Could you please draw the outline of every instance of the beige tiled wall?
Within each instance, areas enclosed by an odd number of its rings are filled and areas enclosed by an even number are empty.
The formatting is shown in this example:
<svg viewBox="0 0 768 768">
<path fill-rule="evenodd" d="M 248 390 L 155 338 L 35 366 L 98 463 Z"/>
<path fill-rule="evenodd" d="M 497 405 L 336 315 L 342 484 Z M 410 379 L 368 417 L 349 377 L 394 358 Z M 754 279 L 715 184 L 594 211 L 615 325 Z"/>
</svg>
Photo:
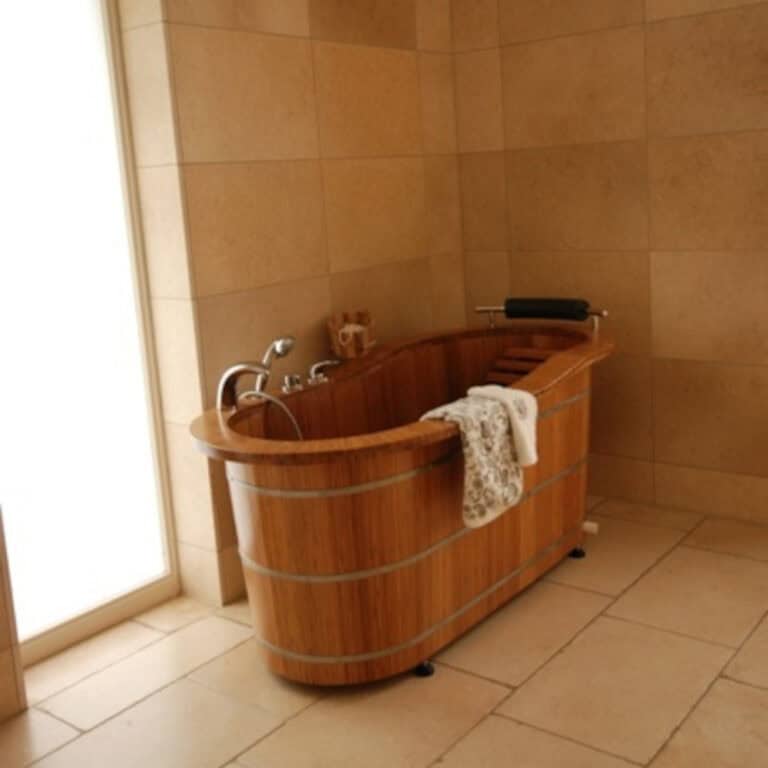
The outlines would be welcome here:
<svg viewBox="0 0 768 768">
<path fill-rule="evenodd" d="M 768 305 L 768 98 L 768 3 L 730 0 L 501 0 L 497 3 L 453 0 L 458 130 L 468 305 L 502 298 L 503 294 L 583 295 L 613 312 L 608 324 L 620 344 L 616 357 L 598 369 L 595 381 L 592 478 L 593 492 L 768 521 Z"/>
<path fill-rule="evenodd" d="M 195 450 L 187 433 L 188 422 L 213 401 L 217 379 L 227 364 L 260 356 L 271 338 L 290 332 L 299 342 L 291 357 L 279 363 L 277 373 L 300 372 L 329 353 L 323 322 L 335 310 L 371 308 L 383 339 L 465 324 L 464 270 L 450 0 L 392 0 L 362 4 L 339 0 L 164 0 L 121 0 L 123 40 L 156 337 L 182 579 L 186 591 L 213 602 L 227 601 L 242 589 L 233 527 L 221 466 L 209 465 Z"/>
<path fill-rule="evenodd" d="M 10 577 L 3 529 L 2 512 L 0 509 L 0 722 L 26 709 L 26 698 L 24 686 L 10 585 Z"/>
</svg>

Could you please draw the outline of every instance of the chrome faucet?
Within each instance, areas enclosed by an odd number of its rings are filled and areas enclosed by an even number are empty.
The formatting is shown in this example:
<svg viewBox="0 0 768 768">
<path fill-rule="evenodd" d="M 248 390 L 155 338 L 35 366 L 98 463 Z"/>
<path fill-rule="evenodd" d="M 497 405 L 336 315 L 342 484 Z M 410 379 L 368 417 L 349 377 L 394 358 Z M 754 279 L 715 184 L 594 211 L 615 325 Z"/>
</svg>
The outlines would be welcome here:
<svg viewBox="0 0 768 768">
<path fill-rule="evenodd" d="M 237 391 L 237 385 L 240 378 L 244 375 L 250 374 L 258 376 L 269 375 L 269 371 L 263 364 L 254 362 L 242 362 L 234 365 L 227 369 L 222 375 L 219 382 L 217 393 L 216 406 L 218 410 L 222 410 L 236 408 L 238 400 Z"/>
<path fill-rule="evenodd" d="M 265 389 L 270 377 L 272 363 L 275 358 L 282 358 L 289 354 L 295 345 L 296 339 L 292 336 L 280 337 L 272 341 L 264 354 L 261 362 L 264 372 L 257 375 L 254 389 L 247 395 L 257 394 L 261 394 Z"/>
<path fill-rule="evenodd" d="M 330 381 L 324 371 L 328 368 L 340 365 L 341 361 L 333 359 L 327 359 L 315 363 L 310 367 L 309 374 L 306 385 L 313 386 L 325 383 Z"/>
<path fill-rule="evenodd" d="M 261 363 L 251 362 L 243 362 L 230 367 L 221 376 L 217 391 L 216 407 L 220 411 L 237 409 L 238 405 L 237 385 L 240 378 L 244 375 L 269 376 L 269 369 Z M 299 440 L 303 440 L 303 434 L 296 418 L 284 402 L 278 398 L 266 392 L 253 390 L 240 396 L 245 398 L 249 396 L 265 400 L 275 405 L 284 412 L 290 421 Z"/>
</svg>

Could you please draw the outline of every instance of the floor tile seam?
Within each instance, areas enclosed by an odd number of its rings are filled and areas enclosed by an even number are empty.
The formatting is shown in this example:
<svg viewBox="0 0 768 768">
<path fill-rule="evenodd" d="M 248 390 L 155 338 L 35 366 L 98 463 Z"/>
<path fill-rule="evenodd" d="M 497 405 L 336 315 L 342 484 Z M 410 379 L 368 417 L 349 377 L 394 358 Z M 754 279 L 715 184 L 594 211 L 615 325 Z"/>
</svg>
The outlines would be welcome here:
<svg viewBox="0 0 768 768">
<path fill-rule="evenodd" d="M 310 702 L 299 710 L 283 720 L 274 728 L 262 735 L 234 756 L 225 761 L 221 768 L 226 768 L 229 764 L 233 762 L 240 766 L 247 767 L 238 761 L 241 757 L 265 740 L 283 729 L 287 724 L 301 715 L 311 708 L 327 698 L 327 694 L 323 693 L 314 701 Z"/>
<path fill-rule="evenodd" d="M 632 765 L 641 766 L 648 765 L 632 758 L 600 748 L 567 735 L 556 732 L 526 721 L 501 712 L 493 712 L 494 715 L 519 725 L 530 728 L 540 733 L 555 737 L 615 759 L 619 759 Z"/>
<path fill-rule="evenodd" d="M 609 613 L 604 617 L 606 618 L 660 632 L 683 639 L 690 640 L 734 653 L 738 652 L 740 646 L 712 640 L 668 628 L 663 626 Z"/>
<path fill-rule="evenodd" d="M 615 596 L 603 595 L 608 598 L 608 603 L 588 622 L 581 628 L 545 662 L 524 679 L 505 699 L 501 701 L 493 711 L 497 714 L 499 708 L 518 691 L 523 688 L 526 684 L 548 664 L 561 655 L 583 634 L 590 628 L 601 618 L 611 619 L 611 616 L 607 613 L 611 607 L 648 572 L 666 557 L 671 552 L 677 547 L 677 543 L 663 553 L 624 590 Z"/>
<path fill-rule="evenodd" d="M 724 671 L 736 655 L 738 651 L 735 650 L 724 663 L 704 690 L 674 728 L 664 742 L 656 751 L 646 765 L 652 765 L 659 756 L 666 748 L 699 706 L 704 699 L 712 689 L 716 682 L 720 679 Z"/>
<path fill-rule="evenodd" d="M 425 768 L 436 768 L 441 765 L 444 758 L 452 750 L 461 742 L 467 738 L 487 720 L 488 720 L 494 712 L 491 710 L 486 712 L 469 728 L 465 731 L 457 738 L 452 741 L 436 758 L 425 765 Z"/>
<path fill-rule="evenodd" d="M 56 717 L 67 724 L 81 731 L 83 735 L 92 732 L 131 709 L 143 703 L 148 699 L 161 692 L 178 682 L 189 679 L 190 675 L 226 653 L 233 651 L 251 640 L 249 637 L 224 651 L 209 658 L 185 672 L 175 677 L 171 680 L 132 702 L 119 710 L 88 728 L 82 728 L 60 716 Z M 47 714 L 53 715 L 53 713 L 39 705 L 37 707 Z M 190 682 L 194 682 L 190 678 Z"/>
<path fill-rule="evenodd" d="M 92 671 L 72 682 L 57 690 L 39 701 L 35 702 L 34 706 L 48 714 L 52 714 L 43 706 L 52 699 L 70 690 L 78 685 L 95 676 L 104 672 L 121 663 L 169 638 L 172 634 L 197 622 L 191 622 L 191 623 L 172 632 L 168 633 L 162 633 L 159 637 L 155 638 L 148 643 L 113 661 L 104 666 Z M 37 663 L 42 663 L 53 660 L 58 654 L 54 655 Z M 60 653 L 65 653 L 70 649 L 65 649 Z M 78 729 L 84 732 L 90 729 Z M 155 629 L 146 625 L 140 624 L 148 628 Z M 137 623 L 134 618 L 129 621 Z M 72 648 L 76 647 L 80 644 L 75 644 Z M 116 627 L 121 625 L 119 624 L 113 626 Z M 83 643 L 88 642 L 87 638 Z M 109 628 L 105 630 L 109 632 Z M 94 636 L 98 638 L 98 634 Z"/>
<path fill-rule="evenodd" d="M 749 562 L 758 563 L 768 566 L 768 557 L 763 559 L 743 554 L 739 554 L 701 545 L 682 542 L 680 544 L 681 548 L 721 555 L 739 560 L 744 560 Z"/>
</svg>

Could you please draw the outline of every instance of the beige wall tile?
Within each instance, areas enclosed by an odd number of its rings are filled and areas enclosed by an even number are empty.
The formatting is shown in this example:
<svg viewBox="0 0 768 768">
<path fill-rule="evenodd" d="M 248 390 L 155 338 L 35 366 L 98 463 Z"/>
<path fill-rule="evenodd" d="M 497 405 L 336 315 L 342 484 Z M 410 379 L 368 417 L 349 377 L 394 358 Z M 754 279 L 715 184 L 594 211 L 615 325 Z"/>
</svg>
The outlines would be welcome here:
<svg viewBox="0 0 768 768">
<path fill-rule="evenodd" d="M 214 402 L 216 388 L 220 375 L 229 366 L 241 360 L 260 359 L 268 345 L 274 338 L 288 334 L 296 336 L 298 342 L 290 356 L 275 363 L 271 387 L 278 387 L 285 373 L 298 372 L 305 373 L 310 364 L 329 355 L 325 320 L 331 313 L 328 277 L 319 277 L 231 294 L 200 299 L 199 306 L 202 352 L 206 374 L 206 392 L 208 405 Z"/>
<path fill-rule="evenodd" d="M 458 163 L 456 156 L 424 158 L 427 235 L 427 248 L 430 255 L 461 252 L 462 246 L 461 206 Z"/>
<path fill-rule="evenodd" d="M 176 537 L 178 541 L 208 549 L 217 549 L 217 540 L 215 527 L 208 466 L 208 460 L 194 445 L 186 425 L 166 424 L 166 441 L 169 473 L 172 494 Z"/>
<path fill-rule="evenodd" d="M 425 179 L 424 164 L 421 159 L 395 158 L 324 161 L 323 168 L 325 186 L 330 265 L 331 271 L 354 269 L 389 262 L 426 256 Z"/>
<path fill-rule="evenodd" d="M 221 602 L 226 604 L 243 597 L 246 593 L 243 569 L 237 546 L 232 546 L 222 550 L 218 554 L 218 558 L 221 586 Z"/>
<path fill-rule="evenodd" d="M 671 360 L 655 360 L 654 370 L 655 456 L 660 462 L 768 477 L 768 421 L 759 416 L 765 409 L 765 393 L 768 389 L 768 368 Z"/>
<path fill-rule="evenodd" d="M 768 79 L 768 59 L 765 42 L 768 35 L 768 5 L 763 4 L 733 11 L 679 19 L 648 26 L 648 42 L 649 132 L 656 135 L 684 135 L 768 128 L 768 100 L 765 95 L 765 83 Z"/>
<path fill-rule="evenodd" d="M 591 453 L 589 459 L 589 492 L 599 496 L 619 498 L 641 503 L 654 503 L 654 481 L 653 466 L 651 462 L 628 458 Z M 674 506 L 671 502 L 660 500 L 660 502 Z"/>
<path fill-rule="evenodd" d="M 618 353 L 596 366 L 593 373 L 592 432 L 591 438 L 592 448 L 597 453 L 640 459 L 653 459 L 652 387 L 651 362 L 648 357 L 634 357 Z"/>
<path fill-rule="evenodd" d="M 656 493 L 659 503 L 680 508 L 699 511 L 706 514 L 735 518 L 762 523 L 768 523 L 768 478 L 714 471 L 691 467 L 657 463 L 654 468 Z"/>
<path fill-rule="evenodd" d="M 215 550 L 204 549 L 178 541 L 177 548 L 179 571 L 183 593 L 197 601 L 214 606 L 221 606 L 224 602 L 219 567 L 219 555 Z"/>
<path fill-rule="evenodd" d="M 430 261 L 434 329 L 439 331 L 463 328 L 466 324 L 466 304 L 464 284 L 464 259 L 461 253 L 431 256 Z"/>
<path fill-rule="evenodd" d="M 506 120 L 505 137 L 507 148 L 629 140 L 644 137 L 645 127 L 644 29 L 638 26 L 507 47 L 502 50 L 502 79 Z"/>
<path fill-rule="evenodd" d="M 139 168 L 138 175 L 140 203 L 150 294 L 157 298 L 189 298 L 192 294 L 189 275 L 185 218 L 178 166 L 165 166 Z"/>
<path fill-rule="evenodd" d="M 416 0 L 366 0 L 366 2 L 350 2 L 346 0 L 309 0 L 311 33 L 313 38 L 318 39 L 378 46 L 405 48 L 415 48 L 417 40 L 416 23 Z"/>
<path fill-rule="evenodd" d="M 235 545 L 237 541 L 233 512 L 226 475 L 225 463 L 217 461 L 210 461 L 208 466 L 210 478 L 210 486 L 212 491 L 214 520 L 216 531 L 217 547 L 219 551 Z"/>
<path fill-rule="evenodd" d="M 189 232 L 197 296 L 203 296 L 247 289 L 324 273 L 327 269 L 322 177 L 319 160 L 266 162 L 247 164 L 203 164 L 185 167 L 183 171 L 189 215 Z"/>
<path fill-rule="evenodd" d="M 40 763 L 43 768 L 70 768 L 74 766 L 110 765 L 114 768 L 128 768 L 141 765 L 154 765 L 166 768 L 204 768 L 221 765 L 278 726 L 280 722 L 277 717 L 255 707 L 248 707 L 188 680 L 181 680 L 148 698 L 129 710 L 66 746 Z"/>
<path fill-rule="evenodd" d="M 428 679 L 406 678 L 396 683 L 360 687 L 342 696 L 329 696 L 303 711 L 239 758 L 238 762 L 253 768 L 289 765 L 293 768 L 364 766 L 368 768 L 390 768 L 394 766 L 428 766 L 462 735 L 495 707 L 508 692 L 503 687 L 445 668 Z"/>
<path fill-rule="evenodd" d="M 649 20 L 709 12 L 758 3 L 763 0 L 646 0 L 646 15 Z"/>
<path fill-rule="evenodd" d="M 497 0 L 452 0 L 452 16 L 454 51 L 464 51 L 493 48 L 499 45 L 498 11 Z"/>
<path fill-rule="evenodd" d="M 459 54 L 454 59 L 456 87 L 457 131 L 459 152 L 476 152 L 502 149 L 504 140 L 501 79 L 501 64 L 499 48 L 491 50 Z"/>
<path fill-rule="evenodd" d="M 123 28 L 128 28 L 155 23 L 163 20 L 163 13 L 162 0 L 118 0 L 120 21 Z"/>
<path fill-rule="evenodd" d="M 655 768 L 697 768 L 715 759 L 720 765 L 731 765 L 743 768 L 761 768 L 764 761 L 764 746 L 768 738 L 768 691 L 760 691 L 722 679 L 717 680 L 681 727 L 674 735 L 654 762 Z"/>
<path fill-rule="evenodd" d="M 459 156 L 462 200 L 464 247 L 468 250 L 505 250 L 507 246 L 507 211 L 505 157 L 502 152 L 463 154 Z"/>
<path fill-rule="evenodd" d="M 646 156 L 645 144 L 641 142 L 511 151 L 507 153 L 507 178 L 511 248 L 519 250 L 558 250 L 579 249 L 622 250 L 643 249 L 647 247 Z"/>
<path fill-rule="evenodd" d="M 246 29 L 257 31 L 307 37 L 309 32 L 308 0 L 166 0 L 167 18 L 172 22 Z"/>
<path fill-rule="evenodd" d="M 613 27 L 619 27 L 642 22 L 643 18 L 643 0 L 546 0 L 500 0 L 500 35 L 502 44 L 547 38 Z"/>
<path fill-rule="evenodd" d="M 764 248 L 768 243 L 768 217 L 764 214 L 768 206 L 768 132 L 654 140 L 650 145 L 650 174 L 652 247 L 659 249 L 699 249 Z"/>
<path fill-rule="evenodd" d="M 648 355 L 650 351 L 649 258 L 646 251 L 625 252 L 514 252 L 510 254 L 511 276 L 511 294 L 517 296 L 570 296 L 588 299 L 593 307 L 609 309 L 609 317 L 601 322 L 601 327 L 616 340 L 618 354 Z"/>
<path fill-rule="evenodd" d="M 123 38 L 123 50 L 132 132 L 133 148 L 138 166 L 169 164 L 176 162 L 176 141 L 165 32 L 165 25 L 158 24 L 125 31 Z"/>
<path fill-rule="evenodd" d="M 716 361 L 768 364 L 768 314 L 765 301 L 768 294 L 768 252 L 739 252 L 658 252 L 651 255 L 653 329 L 653 350 L 655 356 Z M 693 312 L 695 306 L 705 307 L 707 311 Z"/>
<path fill-rule="evenodd" d="M 159 380 L 165 421 L 186 425 L 200 414 L 203 405 L 198 355 L 197 336 L 194 304 L 187 300 L 155 299 L 152 303 L 154 334 L 157 353 Z"/>
<path fill-rule="evenodd" d="M 449 54 L 429 53 L 422 53 L 419 57 L 424 152 L 428 154 L 438 154 L 455 153 L 457 148 L 455 103 L 454 92 L 453 59 Z"/>
<path fill-rule="evenodd" d="M 5 720 L 20 712 L 24 706 L 20 700 L 17 677 L 17 664 L 15 656 L 15 648 L 10 648 L 0 651 L 0 723 Z"/>
<path fill-rule="evenodd" d="M 0 568 L 0 651 L 8 650 L 11 646 L 16 644 L 15 632 L 11 631 L 15 620 L 11 615 L 11 609 L 8 598 L 10 594 L 9 586 L 5 579 L 4 568 Z M 4 549 L 0 554 L 4 558 L 6 557 Z"/>
<path fill-rule="evenodd" d="M 375 319 L 377 336 L 383 341 L 404 338 L 428 332 L 433 326 L 433 317 L 431 297 L 431 276 L 429 259 L 424 258 L 415 260 L 398 262 L 362 270 L 333 274 L 330 279 L 332 307 L 334 312 L 350 311 L 360 309 L 369 309 Z"/>
<path fill-rule="evenodd" d="M 479 327 L 487 325 L 487 319 L 483 316 L 476 314 L 474 310 L 476 306 L 487 305 L 500 305 L 507 296 L 510 282 L 509 260 L 507 253 L 503 252 L 466 252 L 465 257 L 465 283 L 468 326 Z"/>
<path fill-rule="evenodd" d="M 447 52 L 452 52 L 451 5 L 451 0 L 417 0 L 417 39 L 419 49 L 424 50 Z"/>
<path fill-rule="evenodd" d="M 206 28 L 172 26 L 170 36 L 183 159 L 187 162 L 305 158 L 318 156 L 317 130 L 314 103 L 314 85 L 310 43 L 304 40 Z"/>
<path fill-rule="evenodd" d="M 335 157 L 420 154 L 422 150 L 418 55 L 413 52 L 398 51 L 356 46 L 315 43 L 314 54 L 321 150 L 324 157 Z"/>
<path fill-rule="evenodd" d="M 729 651 L 709 644 L 621 621 L 600 618 L 575 639 L 569 647 L 500 707 L 500 713 L 588 745 L 643 763 L 648 763 L 705 692 L 729 657 Z"/>
</svg>

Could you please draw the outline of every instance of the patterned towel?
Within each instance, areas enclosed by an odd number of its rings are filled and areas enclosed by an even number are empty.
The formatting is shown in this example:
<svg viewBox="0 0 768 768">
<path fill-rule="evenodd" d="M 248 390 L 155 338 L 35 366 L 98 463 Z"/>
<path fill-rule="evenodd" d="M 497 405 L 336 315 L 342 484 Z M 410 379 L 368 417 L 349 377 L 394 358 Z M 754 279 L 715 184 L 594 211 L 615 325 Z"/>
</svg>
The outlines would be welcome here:
<svg viewBox="0 0 768 768">
<path fill-rule="evenodd" d="M 510 419 L 506 408 L 501 402 L 489 398 L 473 396 L 464 398 L 432 410 L 422 416 L 422 420 L 435 419 L 450 421 L 459 424 L 465 463 L 463 506 L 463 519 L 467 527 L 479 527 L 492 521 L 512 506 L 518 503 L 523 494 L 523 473 L 516 456 L 511 432 Z"/>
</svg>

